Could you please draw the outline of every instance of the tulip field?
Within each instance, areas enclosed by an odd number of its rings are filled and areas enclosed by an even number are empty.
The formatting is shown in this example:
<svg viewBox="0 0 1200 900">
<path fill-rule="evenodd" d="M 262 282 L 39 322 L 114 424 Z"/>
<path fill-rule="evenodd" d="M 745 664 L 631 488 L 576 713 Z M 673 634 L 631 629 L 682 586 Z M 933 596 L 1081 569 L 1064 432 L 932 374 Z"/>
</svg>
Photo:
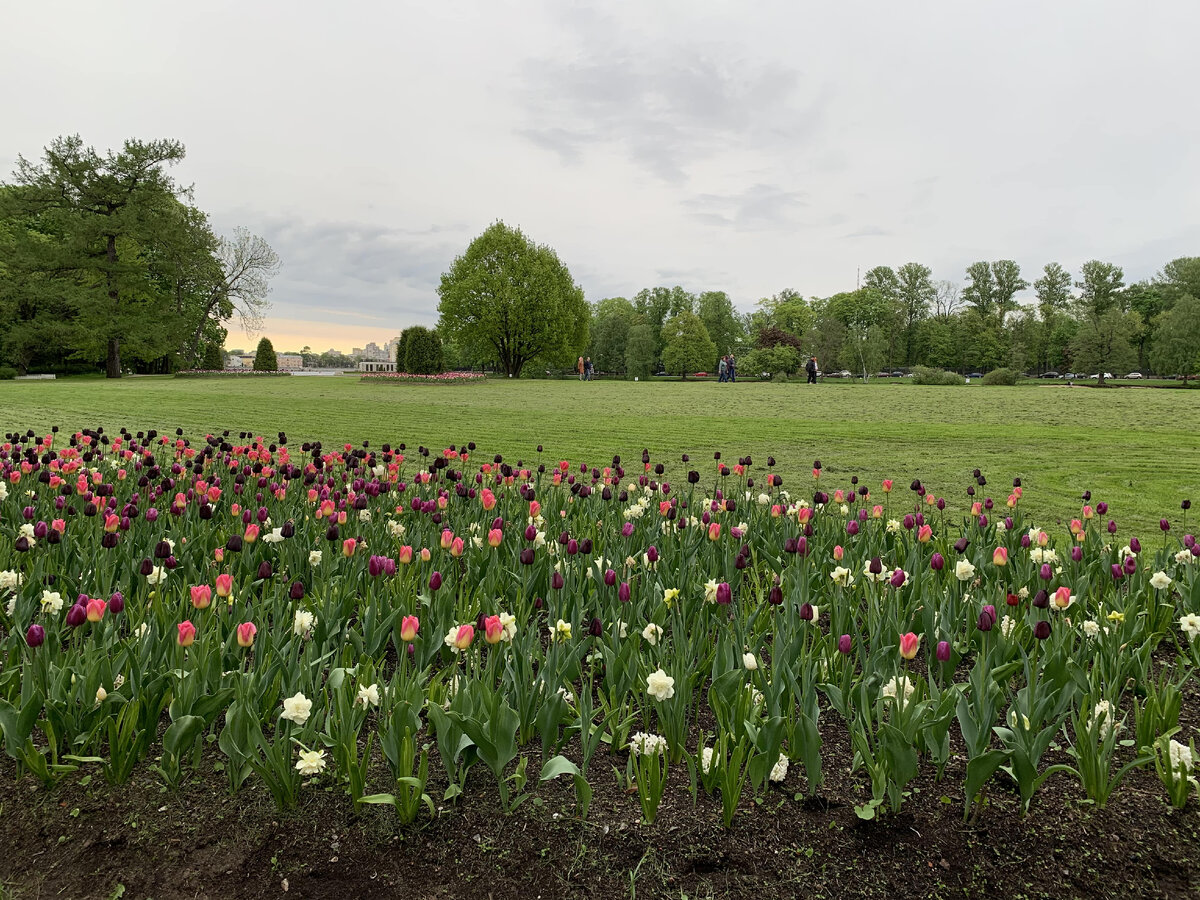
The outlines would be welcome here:
<svg viewBox="0 0 1200 900">
<path fill-rule="evenodd" d="M 436 895 L 738 896 L 750 890 L 840 896 L 1008 890 L 1022 896 L 1184 895 L 1199 888 L 1200 548 L 1191 497 L 1166 475 L 1153 494 L 1171 501 L 1128 522 L 1129 495 L 1082 486 L 1069 505 L 1036 497 L 1037 474 L 1013 474 L 1001 452 L 928 483 L 901 460 L 890 461 L 804 456 L 802 436 L 779 435 L 777 453 L 746 452 L 732 435 L 704 453 L 618 447 L 563 453 L 531 436 L 521 447 L 472 441 L 473 422 L 455 424 L 467 442 L 423 443 L 423 423 L 372 423 L 372 434 L 291 433 L 188 428 L 139 422 L 23 428 L 0 441 L 0 831 L 9 847 L 0 880 L 14 896 L 391 896 L 403 890 Z M 368 390 L 457 393 L 480 385 L 362 387 Z"/>
</svg>

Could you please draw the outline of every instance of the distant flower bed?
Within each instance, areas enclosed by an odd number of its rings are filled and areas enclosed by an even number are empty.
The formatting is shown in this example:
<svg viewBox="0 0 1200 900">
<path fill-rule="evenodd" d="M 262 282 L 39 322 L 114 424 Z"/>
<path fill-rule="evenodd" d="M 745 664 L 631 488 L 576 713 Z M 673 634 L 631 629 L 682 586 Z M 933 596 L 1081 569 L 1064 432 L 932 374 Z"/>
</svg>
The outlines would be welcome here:
<svg viewBox="0 0 1200 900">
<path fill-rule="evenodd" d="M 234 378 L 291 376 L 292 371 L 261 371 L 249 369 L 203 370 L 183 370 L 176 373 L 175 377 L 180 378 Z"/>
<path fill-rule="evenodd" d="M 359 381 L 366 382 L 413 383 L 428 383 L 453 384 L 484 381 L 488 377 L 485 373 L 463 372 L 450 372 L 432 375 L 386 372 L 364 374 Z"/>
</svg>

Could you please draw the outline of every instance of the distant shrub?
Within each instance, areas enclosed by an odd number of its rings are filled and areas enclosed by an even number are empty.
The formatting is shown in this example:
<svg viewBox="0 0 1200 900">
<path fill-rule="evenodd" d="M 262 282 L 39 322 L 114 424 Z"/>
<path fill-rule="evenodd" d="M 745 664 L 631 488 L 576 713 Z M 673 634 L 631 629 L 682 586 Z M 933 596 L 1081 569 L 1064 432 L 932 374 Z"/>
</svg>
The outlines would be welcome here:
<svg viewBox="0 0 1200 900">
<path fill-rule="evenodd" d="M 0 380 L 12 380 L 19 374 L 15 368 L 4 366 L 0 366 Z"/>
<path fill-rule="evenodd" d="M 963 376 L 945 370 L 921 366 L 915 366 L 912 370 L 912 382 L 917 385 L 936 386 L 949 386 L 966 384 Z"/>
<path fill-rule="evenodd" d="M 405 347 L 405 363 L 403 371 L 410 374 L 432 375 L 441 373 L 444 369 L 443 356 L 440 339 L 435 331 L 421 326 L 414 326 L 406 330 L 404 337 Z"/>
<path fill-rule="evenodd" d="M 278 370 L 277 356 L 271 341 L 264 336 L 259 342 L 253 364 L 253 370 L 260 372 L 274 372 Z"/>
<path fill-rule="evenodd" d="M 1018 373 L 1010 368 L 1001 368 L 994 369 L 986 374 L 983 379 L 983 385 L 1014 385 L 1017 383 Z"/>
<path fill-rule="evenodd" d="M 225 358 L 222 346 L 216 343 L 210 343 L 206 346 L 203 359 L 200 366 L 201 369 L 210 370 L 223 370 L 225 367 Z"/>
<path fill-rule="evenodd" d="M 787 383 L 789 380 L 789 376 L 784 372 L 778 372 L 770 379 L 776 383 Z"/>
</svg>

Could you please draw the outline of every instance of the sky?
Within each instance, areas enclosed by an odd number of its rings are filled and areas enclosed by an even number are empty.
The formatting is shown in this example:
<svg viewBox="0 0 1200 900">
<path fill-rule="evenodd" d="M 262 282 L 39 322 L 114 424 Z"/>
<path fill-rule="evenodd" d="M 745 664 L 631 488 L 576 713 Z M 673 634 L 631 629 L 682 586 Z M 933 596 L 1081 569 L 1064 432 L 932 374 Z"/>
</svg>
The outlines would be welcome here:
<svg viewBox="0 0 1200 900">
<path fill-rule="evenodd" d="M 960 282 L 972 261 L 1012 258 L 1031 283 L 1050 260 L 1073 271 L 1090 258 L 1120 264 L 1129 282 L 1151 277 L 1170 258 L 1200 255 L 1200 55 L 1193 51 L 1200 15 L 1197 0 L 977 0 L 833 3 L 515 0 L 508 2 L 133 2 L 41 2 L 5 5 L 0 37 L 0 179 L 8 180 L 18 154 L 34 160 L 55 136 L 75 133 L 102 152 L 130 138 L 183 141 L 188 158 L 173 171 L 220 234 L 242 225 L 267 239 L 283 259 L 264 331 L 278 349 L 342 349 L 384 342 L 411 324 L 436 324 L 439 276 L 486 226 L 499 219 L 554 249 L 592 301 L 659 285 L 726 291 L 742 311 L 785 287 L 816 297 L 854 288 L 858 274 L 874 266 L 922 262 L 939 278 Z M 227 347 L 253 344 L 234 322 Z"/>
</svg>

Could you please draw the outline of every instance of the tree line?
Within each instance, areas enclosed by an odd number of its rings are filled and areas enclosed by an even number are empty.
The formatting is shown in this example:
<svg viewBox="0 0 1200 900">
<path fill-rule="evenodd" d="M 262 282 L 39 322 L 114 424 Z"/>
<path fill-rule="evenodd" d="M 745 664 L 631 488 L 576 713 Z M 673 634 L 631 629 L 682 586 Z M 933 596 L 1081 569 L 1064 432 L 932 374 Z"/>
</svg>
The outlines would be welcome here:
<svg viewBox="0 0 1200 900">
<path fill-rule="evenodd" d="M 742 313 L 724 290 L 690 292 L 679 286 L 645 288 L 631 298 L 611 297 L 589 304 L 552 248 L 530 241 L 522 232 L 497 221 L 478 237 L 441 278 L 438 333 L 446 365 L 484 364 L 518 377 L 527 364 L 550 371 L 572 366 L 577 354 L 590 356 L 598 372 L 633 377 L 715 371 L 719 357 L 735 353 L 741 373 L 794 374 L 814 355 L 824 371 L 847 370 L 865 377 L 878 371 L 922 366 L 964 373 L 1005 368 L 1037 375 L 1048 371 L 1194 373 L 1200 372 L 1200 256 L 1173 259 L 1153 278 L 1127 285 L 1122 267 L 1098 260 L 1086 261 L 1075 275 L 1056 262 L 1048 263 L 1030 285 L 1015 260 L 980 261 L 967 266 L 964 281 L 935 280 L 931 268 L 917 262 L 871 268 L 855 290 L 808 299 L 790 288 L 758 301 L 753 311 Z M 1033 287 L 1034 303 L 1020 302 L 1017 295 Z"/>
<path fill-rule="evenodd" d="M 267 294 L 281 261 L 265 240 L 239 227 L 225 237 L 213 232 L 206 214 L 192 203 L 192 188 L 178 184 L 167 171 L 185 158 L 185 147 L 176 140 L 126 141 L 120 150 L 100 154 L 75 135 L 54 140 L 37 163 L 20 157 L 11 181 L 0 184 L 0 362 L 21 371 L 89 371 L 101 366 L 109 378 L 128 372 L 166 372 L 181 368 L 222 368 L 226 324 L 237 315 L 247 331 L 258 331 L 268 305 Z"/>
</svg>

